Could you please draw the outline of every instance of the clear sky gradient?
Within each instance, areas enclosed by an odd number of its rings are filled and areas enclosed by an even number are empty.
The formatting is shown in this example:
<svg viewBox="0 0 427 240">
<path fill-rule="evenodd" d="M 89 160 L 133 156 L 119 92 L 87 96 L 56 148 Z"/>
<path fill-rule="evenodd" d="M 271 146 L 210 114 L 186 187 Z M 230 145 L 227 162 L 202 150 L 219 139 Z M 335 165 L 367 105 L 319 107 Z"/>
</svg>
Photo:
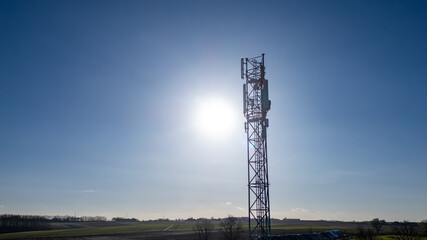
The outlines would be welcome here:
<svg viewBox="0 0 427 240">
<path fill-rule="evenodd" d="M 0 2 L 0 213 L 124 217 L 134 217 L 142 219 L 202 217 L 247 216 L 247 174 L 245 134 L 243 128 L 240 58 L 266 54 L 267 77 L 270 81 L 272 108 L 269 113 L 270 127 L 268 131 L 271 207 L 271 217 L 282 218 L 357 220 L 383 219 L 420 221 L 427 218 L 427 1 L 232 1 L 39 1 L 4 1 Z M 223 137 L 209 137 L 194 126 L 201 104 L 209 99 L 220 99 L 234 110 L 225 124 L 229 131 Z"/>
</svg>

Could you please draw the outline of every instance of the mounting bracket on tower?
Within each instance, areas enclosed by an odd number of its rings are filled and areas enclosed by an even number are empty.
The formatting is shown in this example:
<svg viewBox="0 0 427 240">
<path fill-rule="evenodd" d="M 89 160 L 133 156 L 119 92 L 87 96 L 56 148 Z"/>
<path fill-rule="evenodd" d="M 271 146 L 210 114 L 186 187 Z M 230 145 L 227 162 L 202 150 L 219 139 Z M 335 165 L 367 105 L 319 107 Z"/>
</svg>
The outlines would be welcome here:
<svg viewBox="0 0 427 240">
<path fill-rule="evenodd" d="M 269 122 L 266 117 L 271 105 L 268 92 L 268 81 L 265 76 L 264 53 L 260 56 L 252 58 L 241 58 L 241 78 L 246 80 L 243 86 L 243 113 L 246 119 L 244 126 L 245 131 L 247 135 L 247 152 L 248 174 L 248 203 L 249 225 L 249 239 L 271 239 L 270 205 L 269 194 L 268 166 L 267 151 L 267 129 Z"/>
</svg>

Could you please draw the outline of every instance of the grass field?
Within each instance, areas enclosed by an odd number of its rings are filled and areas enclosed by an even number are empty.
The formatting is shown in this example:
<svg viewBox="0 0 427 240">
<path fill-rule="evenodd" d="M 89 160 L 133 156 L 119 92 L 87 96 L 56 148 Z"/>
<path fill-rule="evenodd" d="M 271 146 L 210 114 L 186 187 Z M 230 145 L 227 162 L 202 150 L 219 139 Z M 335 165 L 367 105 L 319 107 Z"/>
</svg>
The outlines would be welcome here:
<svg viewBox="0 0 427 240">
<path fill-rule="evenodd" d="M 176 234 L 192 234 L 194 222 L 166 221 L 153 221 L 149 222 L 106 222 L 56 223 L 52 224 L 53 230 L 8 233 L 0 234 L 0 239 L 57 238 L 72 238 L 96 236 L 136 236 L 140 235 L 146 238 L 150 234 L 154 234 L 158 237 L 163 237 L 168 240 L 168 236 Z M 272 223 L 272 230 L 273 234 L 306 233 L 311 233 L 339 229 L 346 232 L 354 232 L 358 224 L 350 222 L 307 221 L 299 222 L 280 222 Z M 380 240 L 395 240 L 389 235 L 380 236 Z M 247 229 L 247 224 L 243 224 L 243 229 Z M 219 226 L 217 222 L 215 226 L 218 230 Z M 427 240 L 427 238 L 422 238 L 419 240 Z"/>
<path fill-rule="evenodd" d="M 378 237 L 380 238 L 378 239 L 383 240 L 395 240 L 392 235 L 383 235 Z M 422 237 L 417 240 L 427 240 L 427 237 Z"/>
<path fill-rule="evenodd" d="M 173 222 L 139 222 L 135 223 L 120 224 L 119 226 L 103 226 L 102 224 L 96 223 L 97 226 L 93 226 L 89 223 L 85 223 L 83 226 L 79 225 L 73 226 L 78 228 L 64 229 L 60 229 L 40 231 L 32 231 L 26 232 L 10 233 L 0 234 L 0 239 L 30 238 L 59 237 L 93 236 L 110 235 L 126 234 L 150 232 L 160 232 L 169 227 L 173 224 L 173 226 L 167 230 L 170 231 L 190 231 L 192 228 L 192 224 L 188 223 L 181 223 L 177 224 Z"/>
<path fill-rule="evenodd" d="M 53 230 L 21 232 L 0 234 L 0 239 L 9 239 L 42 238 L 76 237 L 85 236 L 97 236 L 133 234 L 141 233 L 158 232 L 166 235 L 172 232 L 181 232 L 185 231 L 190 232 L 193 230 L 194 222 L 185 222 L 165 221 L 163 222 L 140 222 L 124 223 L 104 222 L 82 223 L 56 223 L 52 225 Z M 339 228 L 343 230 L 343 227 L 331 224 L 326 225 L 324 224 L 299 224 L 273 223 L 272 228 L 276 234 L 321 231 L 325 231 Z M 243 224 L 243 228 L 247 229 L 247 224 Z M 219 228 L 218 223 L 215 228 Z M 162 231 L 166 229 L 168 231 Z"/>
</svg>

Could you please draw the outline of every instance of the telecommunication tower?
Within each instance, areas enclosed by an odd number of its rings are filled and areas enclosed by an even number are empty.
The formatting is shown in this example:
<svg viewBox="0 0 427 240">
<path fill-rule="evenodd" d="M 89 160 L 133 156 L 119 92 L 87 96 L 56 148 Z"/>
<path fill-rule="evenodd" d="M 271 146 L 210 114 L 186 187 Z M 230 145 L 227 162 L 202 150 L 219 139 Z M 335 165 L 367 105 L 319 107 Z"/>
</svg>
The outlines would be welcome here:
<svg viewBox="0 0 427 240">
<path fill-rule="evenodd" d="M 267 129 L 269 122 L 266 117 L 267 113 L 270 109 L 271 103 L 268 96 L 268 82 L 265 78 L 264 53 L 260 56 L 252 58 L 241 58 L 241 78 L 246 80 L 243 86 L 243 111 L 246 121 L 244 126 L 247 137 L 248 184 L 248 199 L 249 221 L 249 239 L 271 239 L 270 209 L 268 171 L 267 148 Z"/>
</svg>

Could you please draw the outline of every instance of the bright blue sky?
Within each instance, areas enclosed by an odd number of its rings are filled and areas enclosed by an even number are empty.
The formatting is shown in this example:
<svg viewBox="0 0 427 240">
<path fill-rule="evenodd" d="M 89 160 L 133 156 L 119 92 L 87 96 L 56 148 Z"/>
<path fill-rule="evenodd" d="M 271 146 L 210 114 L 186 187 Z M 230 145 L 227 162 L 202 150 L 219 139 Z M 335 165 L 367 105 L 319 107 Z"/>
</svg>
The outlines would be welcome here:
<svg viewBox="0 0 427 240">
<path fill-rule="evenodd" d="M 270 81 L 272 108 L 270 112 L 269 149 L 272 217 L 314 219 L 367 220 L 377 217 L 389 220 L 422 220 L 427 218 L 427 7 L 426 1 L 237 1 L 64 1 L 0 1 L 0 213 L 123 216 L 145 219 L 165 217 L 169 218 L 241 216 L 247 216 L 246 150 L 241 101 L 240 58 L 266 54 L 267 77 Z M 229 133 L 221 137 L 208 136 L 195 127 L 200 104 L 209 99 L 220 99 L 236 110 L 228 123 Z"/>
</svg>

